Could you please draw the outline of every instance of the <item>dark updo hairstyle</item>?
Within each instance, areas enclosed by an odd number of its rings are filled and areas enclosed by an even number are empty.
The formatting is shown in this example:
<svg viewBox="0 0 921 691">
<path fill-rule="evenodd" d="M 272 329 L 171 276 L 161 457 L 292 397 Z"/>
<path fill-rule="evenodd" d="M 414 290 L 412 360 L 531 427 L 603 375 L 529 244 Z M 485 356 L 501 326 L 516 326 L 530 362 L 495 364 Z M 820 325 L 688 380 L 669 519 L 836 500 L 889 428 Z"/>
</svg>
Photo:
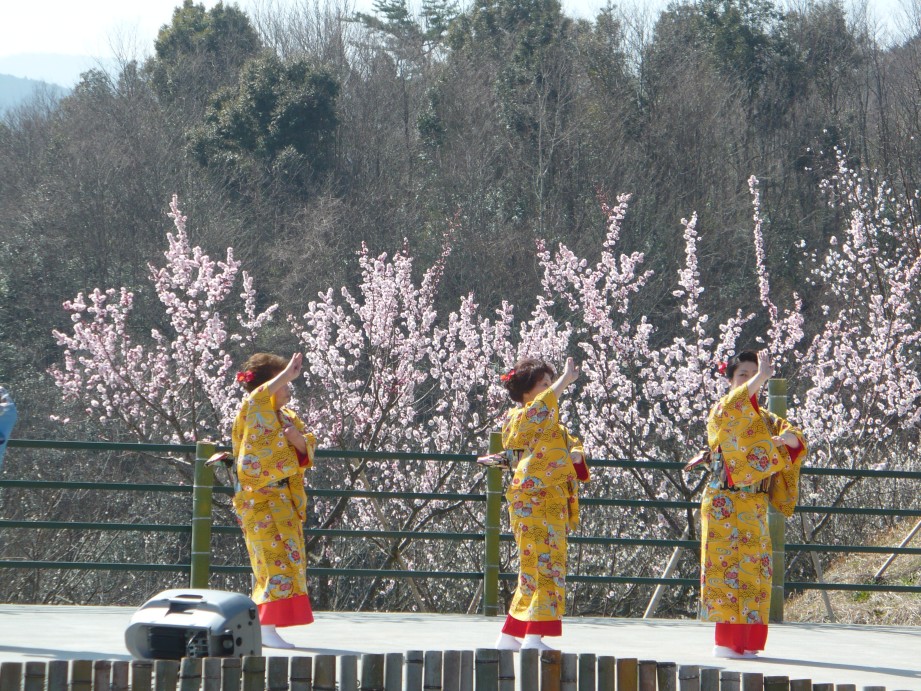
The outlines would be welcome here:
<svg viewBox="0 0 921 691">
<path fill-rule="evenodd" d="M 249 358 L 244 365 L 242 371 L 244 375 L 251 373 L 253 378 L 249 381 L 242 381 L 241 383 L 247 392 L 251 392 L 263 384 L 269 381 L 281 372 L 287 367 L 288 361 L 282 357 L 271 353 L 256 353 Z"/>
<path fill-rule="evenodd" d="M 532 358 L 523 358 L 517 362 L 512 370 L 502 377 L 504 386 L 508 391 L 512 400 L 518 403 L 522 403 L 524 394 L 531 390 L 546 373 L 553 379 L 556 375 L 554 367 L 543 360 Z"/>
<path fill-rule="evenodd" d="M 726 378 L 730 380 L 732 379 L 737 368 L 743 362 L 749 362 L 758 365 L 758 357 L 756 353 L 752 351 L 742 351 L 728 360 L 728 361 L 725 373 Z"/>
</svg>

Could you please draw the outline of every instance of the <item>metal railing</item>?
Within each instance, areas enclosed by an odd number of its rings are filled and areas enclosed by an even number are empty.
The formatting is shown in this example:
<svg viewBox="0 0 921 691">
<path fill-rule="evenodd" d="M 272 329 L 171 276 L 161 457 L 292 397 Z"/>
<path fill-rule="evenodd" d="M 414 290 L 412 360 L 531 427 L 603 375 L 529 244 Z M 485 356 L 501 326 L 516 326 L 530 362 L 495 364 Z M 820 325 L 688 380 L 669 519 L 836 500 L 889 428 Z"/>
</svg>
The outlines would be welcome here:
<svg viewBox="0 0 921 691">
<path fill-rule="evenodd" d="M 135 451 L 196 454 L 194 485 L 148 484 L 0 479 L 0 488 L 92 490 L 192 493 L 192 525 L 111 522 L 107 523 L 58 521 L 0 520 L 0 528 L 62 529 L 183 533 L 191 535 L 191 551 L 188 563 L 152 564 L 106 562 L 64 562 L 6 559 L 0 561 L 0 568 L 161 571 L 189 571 L 191 587 L 207 587 L 210 573 L 249 573 L 249 565 L 211 565 L 211 534 L 240 534 L 237 526 L 217 526 L 212 524 L 213 492 L 230 493 L 229 487 L 215 487 L 212 470 L 203 464 L 216 448 L 213 444 L 182 445 L 34 440 L 10 440 L 9 447 L 18 448 L 97 451 Z M 513 540 L 511 535 L 501 533 L 502 478 L 499 469 L 488 469 L 484 494 L 368 491 L 364 490 L 310 489 L 313 497 L 432 499 L 485 503 L 485 532 L 430 533 L 405 530 L 306 529 L 307 536 L 352 539 L 375 537 L 426 540 L 483 541 L 483 571 L 407 571 L 395 569 L 310 568 L 315 575 L 398 578 L 447 578 L 483 580 L 483 612 L 488 615 L 499 614 L 499 579 L 515 579 L 516 573 L 500 573 L 500 542 Z M 319 450 L 317 457 L 411 461 L 474 462 L 475 456 L 467 454 L 430 454 Z M 700 549 L 697 540 L 588 536 L 570 536 L 572 544 L 661 548 Z M 694 587 L 698 582 L 692 578 L 662 578 L 646 576 L 570 574 L 568 581 L 580 583 L 658 585 Z M 781 584 L 786 591 L 805 589 L 921 593 L 921 586 L 872 583 L 825 583 L 790 581 Z M 786 551 L 921 555 L 921 548 L 860 545 L 793 544 L 785 544 Z M 692 510 L 700 505 L 697 501 L 621 499 L 586 496 L 581 502 L 586 506 Z M 921 516 L 921 509 L 905 509 L 799 505 L 796 513 L 884 516 Z M 921 481 L 921 472 L 804 468 L 803 475 L 889 478 Z M 682 464 L 662 461 L 595 460 L 592 467 L 653 470 L 680 470 Z"/>
</svg>

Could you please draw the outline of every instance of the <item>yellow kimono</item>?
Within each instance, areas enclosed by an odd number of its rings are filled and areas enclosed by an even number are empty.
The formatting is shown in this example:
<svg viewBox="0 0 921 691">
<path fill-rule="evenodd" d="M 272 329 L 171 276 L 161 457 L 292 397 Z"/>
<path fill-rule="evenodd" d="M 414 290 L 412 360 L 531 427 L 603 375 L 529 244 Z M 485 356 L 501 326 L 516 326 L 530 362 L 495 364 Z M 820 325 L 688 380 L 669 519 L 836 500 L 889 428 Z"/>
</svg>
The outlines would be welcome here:
<svg viewBox="0 0 921 691">
<path fill-rule="evenodd" d="M 584 454 L 582 444 L 560 424 L 557 397 L 549 388 L 540 394 L 530 404 L 514 408 L 507 415 L 503 428 L 503 444 L 506 449 L 522 449 L 523 453 L 507 493 L 511 525 L 520 556 L 520 566 L 518 582 L 509 613 L 515 620 L 533 622 L 560 622 L 565 610 L 565 590 L 567 533 L 578 525 L 579 517 L 577 477 L 571 455 L 574 450 Z M 555 635 L 554 630 L 531 632 Z"/>
<path fill-rule="evenodd" d="M 316 440 L 314 434 L 306 433 L 304 423 L 287 407 L 276 412 L 273 398 L 265 384 L 244 397 L 233 426 L 232 437 L 237 485 L 233 505 L 242 528 L 255 578 L 252 599 L 259 605 L 307 595 L 306 558 L 304 551 L 303 523 L 306 518 L 307 499 L 304 481 L 304 469 L 311 467 Z M 307 443 L 307 456 L 305 465 L 301 467 L 297 452 L 284 435 L 284 427 L 292 424 L 303 434 Z M 278 621 L 266 621 L 260 607 L 260 616 L 263 624 L 291 625 L 286 616 Z"/>
<path fill-rule="evenodd" d="M 770 605 L 772 573 L 771 553 L 772 549 L 767 519 L 768 501 L 786 516 L 791 516 L 798 498 L 799 474 L 807 449 L 803 434 L 782 418 L 753 406 L 747 386 L 743 385 L 731 391 L 714 406 L 708 418 L 708 443 L 712 456 L 712 479 L 704 492 L 701 509 L 701 619 L 706 621 L 739 624 L 767 624 Z M 794 463 L 786 445 L 776 446 L 771 438 L 792 431 L 802 446 Z"/>
</svg>

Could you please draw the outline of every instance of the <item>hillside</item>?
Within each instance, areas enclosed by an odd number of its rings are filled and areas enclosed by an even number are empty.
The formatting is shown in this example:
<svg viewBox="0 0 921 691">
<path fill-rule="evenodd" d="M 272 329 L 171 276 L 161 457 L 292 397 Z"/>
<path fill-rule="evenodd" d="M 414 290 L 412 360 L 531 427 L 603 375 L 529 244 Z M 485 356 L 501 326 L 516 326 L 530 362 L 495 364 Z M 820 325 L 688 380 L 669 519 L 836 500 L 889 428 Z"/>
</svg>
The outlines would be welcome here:
<svg viewBox="0 0 921 691">
<path fill-rule="evenodd" d="M 921 625 L 921 595 L 864 591 L 828 592 L 837 623 L 907 626 Z M 872 583 L 875 575 L 889 556 L 880 554 L 852 554 L 837 558 L 826 570 L 824 579 L 828 582 Z M 808 591 L 788 598 L 784 612 L 785 620 L 792 622 L 829 622 L 821 591 Z M 921 585 L 921 555 L 899 555 L 884 573 L 881 583 L 893 585 Z M 872 544 L 894 546 L 899 545 L 915 524 L 915 518 L 899 522 L 890 530 L 881 534 Z M 919 531 L 906 547 L 921 547 L 921 531 Z"/>
<path fill-rule="evenodd" d="M 57 85 L 37 80 L 16 77 L 0 73 L 0 112 L 5 111 L 22 103 L 39 93 L 43 93 L 60 98 L 68 94 L 69 90 Z"/>
</svg>

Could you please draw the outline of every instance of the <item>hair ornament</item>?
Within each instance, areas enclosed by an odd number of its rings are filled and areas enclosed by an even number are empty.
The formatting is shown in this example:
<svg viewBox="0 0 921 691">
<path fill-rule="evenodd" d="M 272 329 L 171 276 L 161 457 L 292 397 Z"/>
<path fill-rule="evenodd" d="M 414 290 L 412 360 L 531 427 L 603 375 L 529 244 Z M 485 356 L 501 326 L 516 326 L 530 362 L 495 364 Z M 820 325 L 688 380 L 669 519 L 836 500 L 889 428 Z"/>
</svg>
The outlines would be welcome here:
<svg viewBox="0 0 921 691">
<path fill-rule="evenodd" d="M 247 383 L 252 382 L 255 376 L 251 370 L 237 372 L 236 377 L 236 381 L 240 383 L 246 382 Z"/>
<path fill-rule="evenodd" d="M 724 376 L 726 374 L 728 363 L 725 361 L 721 361 L 717 363 L 717 370 L 719 374 Z"/>
<path fill-rule="evenodd" d="M 500 376 L 500 381 L 504 383 L 508 382 L 517 371 L 513 368 L 506 373 Z"/>
</svg>

